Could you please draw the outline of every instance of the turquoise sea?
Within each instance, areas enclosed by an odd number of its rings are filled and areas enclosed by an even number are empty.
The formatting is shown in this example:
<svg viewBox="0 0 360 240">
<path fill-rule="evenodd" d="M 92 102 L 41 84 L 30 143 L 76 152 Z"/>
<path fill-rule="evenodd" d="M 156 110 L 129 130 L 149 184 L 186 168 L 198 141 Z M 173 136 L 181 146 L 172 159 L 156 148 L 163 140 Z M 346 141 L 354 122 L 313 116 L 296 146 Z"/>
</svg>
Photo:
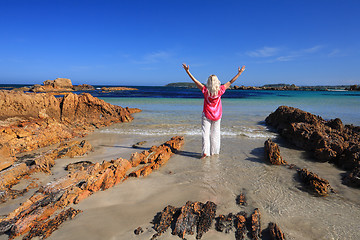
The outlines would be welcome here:
<svg viewBox="0 0 360 240">
<path fill-rule="evenodd" d="M 228 90 L 224 95 L 222 100 L 223 106 L 222 131 L 222 135 L 230 137 L 243 136 L 254 138 L 266 138 L 272 136 L 272 133 L 268 131 L 264 123 L 265 118 L 279 106 L 284 105 L 295 107 L 320 116 L 327 120 L 335 118 L 340 118 L 344 124 L 360 125 L 360 92 L 338 91 L 268 91 Z M 137 114 L 135 119 L 131 126 L 119 128 L 117 133 L 128 134 L 159 135 L 171 135 L 175 134 L 194 135 L 200 135 L 200 122 L 203 103 L 201 92 L 196 89 L 173 88 L 157 87 L 140 87 L 138 91 L 130 91 L 115 93 L 111 93 L 107 95 L 99 94 L 99 97 L 107 102 L 117 105 L 138 108 L 142 109 L 142 113 Z M 136 95 L 130 97 L 132 93 Z"/>
</svg>

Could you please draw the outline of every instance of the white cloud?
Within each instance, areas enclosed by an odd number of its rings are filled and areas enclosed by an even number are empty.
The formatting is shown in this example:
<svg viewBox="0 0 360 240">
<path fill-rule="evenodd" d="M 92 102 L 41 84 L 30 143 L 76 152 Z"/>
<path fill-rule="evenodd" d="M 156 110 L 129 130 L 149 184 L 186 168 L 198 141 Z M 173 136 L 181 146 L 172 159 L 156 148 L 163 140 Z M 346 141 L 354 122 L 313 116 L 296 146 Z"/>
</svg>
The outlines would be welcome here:
<svg viewBox="0 0 360 240">
<path fill-rule="evenodd" d="M 254 51 L 250 51 L 246 52 L 247 55 L 251 57 L 270 57 L 276 55 L 280 50 L 279 48 L 271 47 L 263 47 L 262 49 L 258 49 Z"/>
<path fill-rule="evenodd" d="M 289 61 L 293 60 L 298 56 L 294 55 L 290 55 L 286 56 L 281 56 L 276 58 L 275 61 Z"/>
<path fill-rule="evenodd" d="M 309 48 L 300 50 L 299 52 L 302 53 L 314 53 L 318 51 L 324 47 L 320 45 L 316 45 L 316 46 Z"/>
<path fill-rule="evenodd" d="M 275 47 L 264 47 L 260 49 L 255 50 L 246 52 L 247 55 L 251 57 L 263 58 L 267 58 L 267 62 L 275 62 L 279 61 L 282 62 L 291 61 L 319 52 L 324 46 L 320 45 L 316 45 L 314 46 L 309 48 L 293 50 L 288 50 Z"/>
<path fill-rule="evenodd" d="M 137 60 L 133 61 L 134 63 L 139 64 L 148 64 L 155 63 L 168 59 L 171 55 L 171 53 L 166 51 L 159 51 L 144 55 L 141 59 L 142 60 Z"/>
</svg>

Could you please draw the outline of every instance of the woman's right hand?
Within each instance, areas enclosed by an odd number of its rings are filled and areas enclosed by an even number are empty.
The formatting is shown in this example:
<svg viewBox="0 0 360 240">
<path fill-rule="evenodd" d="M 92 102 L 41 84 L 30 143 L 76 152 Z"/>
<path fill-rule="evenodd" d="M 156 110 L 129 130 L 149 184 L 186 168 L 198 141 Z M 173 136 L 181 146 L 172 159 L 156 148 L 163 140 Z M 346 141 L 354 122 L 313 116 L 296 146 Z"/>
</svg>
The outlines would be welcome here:
<svg viewBox="0 0 360 240">
<path fill-rule="evenodd" d="M 240 68 L 239 66 L 238 71 L 240 73 L 242 73 L 245 69 L 245 65 L 244 65 Z"/>
<path fill-rule="evenodd" d="M 189 66 L 184 63 L 182 65 L 185 70 L 188 71 L 189 70 Z"/>
</svg>

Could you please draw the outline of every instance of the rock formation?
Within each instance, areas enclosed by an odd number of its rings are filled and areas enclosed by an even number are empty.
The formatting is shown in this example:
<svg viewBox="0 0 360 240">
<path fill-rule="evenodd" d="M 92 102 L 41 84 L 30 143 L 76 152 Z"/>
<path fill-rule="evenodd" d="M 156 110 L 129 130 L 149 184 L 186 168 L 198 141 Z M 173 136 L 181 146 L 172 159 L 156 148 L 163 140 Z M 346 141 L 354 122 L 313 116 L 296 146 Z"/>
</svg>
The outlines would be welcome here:
<svg viewBox="0 0 360 240">
<path fill-rule="evenodd" d="M 66 176 L 48 183 L 40 188 L 28 199 L 24 202 L 19 207 L 0 219 L 0 234 L 7 233 L 10 239 L 28 233 L 25 239 L 30 239 L 31 237 L 38 236 L 45 238 L 64 221 L 68 218 L 76 215 L 79 211 L 74 209 L 66 210 L 54 217 L 55 213 L 66 208 L 71 204 L 75 204 L 96 192 L 101 190 L 105 190 L 127 179 L 127 171 L 132 168 L 131 164 L 127 159 L 117 158 L 119 159 L 92 164 L 86 168 L 81 169 L 69 172 Z M 182 146 L 184 141 L 182 137 L 175 137 L 163 144 L 172 150 L 176 151 L 178 146 Z M 206 226 L 207 222 L 205 220 L 202 225 Z M 170 158 L 171 155 L 167 154 L 165 155 Z M 205 226 L 202 230 L 205 231 Z"/>
<path fill-rule="evenodd" d="M 60 91 L 73 91 L 73 86 L 71 80 L 66 78 L 57 78 L 54 80 L 47 80 L 43 82 L 43 85 L 35 85 L 32 87 L 31 87 L 29 91 L 34 92 L 41 92 Z"/>
<path fill-rule="evenodd" d="M 280 151 L 279 146 L 270 139 L 269 139 L 264 143 L 265 149 L 265 155 L 268 161 L 269 162 L 273 165 L 285 165 L 288 163 L 284 160 L 283 160 L 280 154 Z"/>
<path fill-rule="evenodd" d="M 139 109 L 131 109 L 109 104 L 104 101 L 94 97 L 87 93 L 81 95 L 77 95 L 72 93 L 60 98 L 56 98 L 52 95 L 44 93 L 26 93 L 2 90 L 0 93 L 0 153 L 6 157 L 13 156 L 18 153 L 28 151 L 47 146 L 75 137 L 81 136 L 97 128 L 120 122 L 127 122 L 133 120 L 132 113 L 140 111 Z"/>
<path fill-rule="evenodd" d="M 286 240 L 285 236 L 284 234 L 276 223 L 271 223 L 273 222 L 269 223 L 268 230 L 269 228 L 270 236 L 271 240 Z"/>
<path fill-rule="evenodd" d="M 328 181 L 322 178 L 321 178 L 316 174 L 308 171 L 308 170 L 304 168 L 298 170 L 298 173 L 302 180 L 309 189 L 317 195 L 320 196 L 325 196 L 329 194 L 332 190 L 332 189 Z"/>
<path fill-rule="evenodd" d="M 258 208 L 256 208 L 251 216 L 250 215 L 251 221 L 251 238 L 252 240 L 256 240 L 261 238 L 261 224 L 260 220 L 261 216 L 260 212 Z"/>
<path fill-rule="evenodd" d="M 96 89 L 92 86 L 87 84 L 82 84 L 80 85 L 73 85 L 73 90 L 76 91 L 92 91 Z"/>
<path fill-rule="evenodd" d="M 201 239 L 202 235 L 209 230 L 215 217 L 216 213 L 216 204 L 210 201 L 205 203 L 188 201 L 185 205 L 180 208 L 176 208 L 170 205 L 166 207 L 163 211 L 157 214 L 154 219 L 154 229 L 158 232 L 150 239 L 155 239 L 167 230 L 172 225 L 172 234 L 178 236 L 184 240 L 185 234 L 194 235 L 196 230 L 196 239 Z"/>
<path fill-rule="evenodd" d="M 54 150 L 50 150 L 40 155 L 26 161 L 19 161 L 10 167 L 1 171 L 0 172 L 0 202 L 4 202 L 9 199 L 13 199 L 23 194 L 28 191 L 28 189 L 32 187 L 31 183 L 27 188 L 21 190 L 13 190 L 12 187 L 20 181 L 20 179 L 33 173 L 41 171 L 47 173 L 51 173 L 51 167 L 53 167 L 56 159 L 64 157 L 70 157 L 81 156 L 92 150 L 92 146 L 86 141 L 84 140 L 80 142 L 78 141 L 65 142 L 61 143 L 59 147 Z"/>
<path fill-rule="evenodd" d="M 239 205 L 246 206 L 247 204 L 246 197 L 244 193 L 240 193 L 236 198 L 236 203 Z"/>
<path fill-rule="evenodd" d="M 154 229 L 157 233 L 152 236 L 151 240 L 157 239 L 161 235 L 170 227 L 173 235 L 176 235 L 182 239 L 186 239 L 186 235 L 194 235 L 197 231 L 196 239 L 201 239 L 204 233 L 206 233 L 212 226 L 213 219 L 215 219 L 215 229 L 219 232 L 227 234 L 234 232 L 236 240 L 241 240 L 245 238 L 247 231 L 249 238 L 254 239 L 262 239 L 260 217 L 260 211 L 256 208 L 249 218 L 247 218 L 247 213 L 243 211 L 236 214 L 230 213 L 226 215 L 221 214 L 215 218 L 217 205 L 209 200 L 206 203 L 187 201 L 184 206 L 177 208 L 173 206 L 169 205 L 155 216 L 152 222 Z M 285 240 L 285 235 L 275 223 L 269 223 L 269 227 L 264 231 L 268 231 L 271 239 L 276 240 Z M 137 235 L 135 231 L 133 232 Z"/>
<path fill-rule="evenodd" d="M 320 161 L 327 161 L 333 163 L 339 167 L 346 170 L 352 170 L 360 167 L 360 127 L 349 125 L 343 125 L 339 118 L 327 121 L 318 116 L 312 114 L 292 107 L 280 106 L 275 112 L 270 114 L 265 120 L 267 124 L 275 128 L 279 133 L 279 134 L 292 143 L 297 146 L 308 151 L 312 152 L 315 158 Z M 350 178 L 355 175 L 353 175 L 347 177 Z"/>
<path fill-rule="evenodd" d="M 159 146 L 155 146 L 151 147 L 149 151 L 146 150 L 141 153 L 136 153 L 132 154 L 130 161 L 132 166 L 135 167 L 140 164 L 144 164 L 144 166 L 130 173 L 128 177 L 135 177 L 146 176 L 156 169 L 165 164 L 168 160 L 176 151 L 182 147 L 183 141 L 183 137 L 173 137 L 171 140 Z"/>
</svg>

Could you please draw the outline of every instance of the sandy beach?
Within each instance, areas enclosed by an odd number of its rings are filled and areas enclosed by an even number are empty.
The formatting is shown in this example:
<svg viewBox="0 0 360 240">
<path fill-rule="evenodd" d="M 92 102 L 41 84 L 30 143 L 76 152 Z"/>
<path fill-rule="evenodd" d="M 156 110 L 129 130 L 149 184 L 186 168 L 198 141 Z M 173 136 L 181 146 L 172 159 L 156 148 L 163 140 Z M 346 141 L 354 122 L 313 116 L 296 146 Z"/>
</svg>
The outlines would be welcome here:
<svg viewBox="0 0 360 240">
<path fill-rule="evenodd" d="M 241 211 L 246 211 L 249 215 L 255 207 L 260 209 L 262 216 L 261 222 L 264 228 L 272 221 L 280 225 L 286 235 L 287 239 L 357 239 L 359 235 L 357 228 L 357 223 L 360 219 L 360 207 L 358 199 L 360 191 L 343 185 L 340 178 L 342 171 L 327 163 L 318 163 L 310 161 L 304 151 L 295 149 L 282 141 L 279 142 L 283 158 L 289 162 L 312 170 L 329 181 L 337 193 L 324 198 L 315 197 L 305 191 L 301 190 L 301 184 L 296 179 L 296 171 L 280 166 L 272 166 L 264 162 L 263 151 L 263 139 L 254 139 L 243 137 L 222 139 L 222 151 L 221 155 L 202 160 L 198 159 L 200 138 L 196 136 L 185 137 L 185 145 L 179 154 L 174 155 L 166 165 L 148 176 L 137 179 L 130 179 L 105 191 L 99 192 L 80 202 L 75 207 L 84 211 L 72 220 L 66 222 L 56 231 L 48 239 L 150 239 L 155 232 L 152 228 L 151 222 L 154 216 L 167 205 L 182 206 L 188 200 L 205 202 L 209 200 L 214 202 L 218 205 L 217 214 L 235 213 Z M 60 176 L 64 166 L 71 162 L 83 160 L 97 161 L 108 160 L 120 157 L 129 158 L 131 153 L 140 150 L 131 148 L 131 145 L 141 140 L 148 142 L 142 147 L 146 148 L 168 140 L 168 136 L 159 137 L 147 136 L 109 136 L 109 134 L 95 132 L 86 137 L 94 147 L 94 151 L 86 156 L 73 159 L 59 159 L 53 170 L 53 176 L 39 176 L 44 179 Z M 201 239 L 234 239 L 234 234 L 220 233 L 212 229 Z M 248 206 L 242 207 L 236 204 L 235 199 L 240 192 L 244 192 L 247 198 Z M 179 239 L 168 231 L 157 239 Z M 134 235 L 134 230 L 141 225 L 145 232 L 138 236 Z M 187 236 L 187 239 L 195 239 L 195 236 Z M 3 234 L 0 239 L 7 239 Z"/>
</svg>

